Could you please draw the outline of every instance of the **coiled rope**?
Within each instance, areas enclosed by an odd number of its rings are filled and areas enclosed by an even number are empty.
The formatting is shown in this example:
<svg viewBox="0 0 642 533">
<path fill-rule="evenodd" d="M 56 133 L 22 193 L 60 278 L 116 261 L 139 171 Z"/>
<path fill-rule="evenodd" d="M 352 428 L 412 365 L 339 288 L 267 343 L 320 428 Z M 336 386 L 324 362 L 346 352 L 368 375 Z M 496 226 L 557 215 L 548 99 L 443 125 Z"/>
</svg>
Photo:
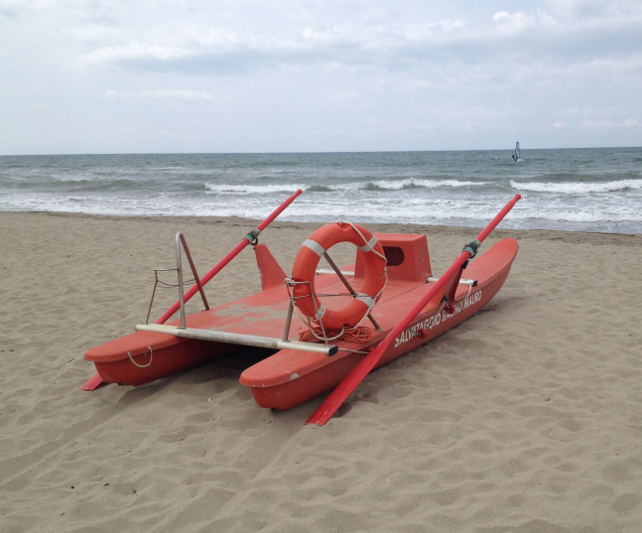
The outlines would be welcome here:
<svg viewBox="0 0 642 533">
<path fill-rule="evenodd" d="M 371 328 L 364 326 L 359 326 L 353 329 L 347 330 L 343 328 L 340 330 L 326 330 L 327 340 L 341 340 L 347 342 L 365 343 L 370 341 L 375 334 Z M 299 340 L 303 342 L 316 342 L 317 340 L 324 341 L 322 328 L 318 327 L 313 327 L 306 331 L 302 331 L 299 335 Z"/>
</svg>

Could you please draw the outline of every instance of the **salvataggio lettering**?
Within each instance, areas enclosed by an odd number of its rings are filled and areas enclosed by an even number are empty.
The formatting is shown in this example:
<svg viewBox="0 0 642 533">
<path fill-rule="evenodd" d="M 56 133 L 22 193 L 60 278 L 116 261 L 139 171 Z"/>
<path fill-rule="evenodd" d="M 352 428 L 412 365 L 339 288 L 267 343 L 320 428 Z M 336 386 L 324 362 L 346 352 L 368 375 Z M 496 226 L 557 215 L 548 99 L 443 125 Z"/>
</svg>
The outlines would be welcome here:
<svg viewBox="0 0 642 533">
<path fill-rule="evenodd" d="M 472 293 L 461 301 L 456 304 L 454 312 L 450 314 L 443 310 L 405 329 L 400 335 L 396 337 L 394 347 L 396 348 L 401 345 L 418 336 L 421 329 L 429 330 L 450 319 L 455 316 L 463 310 L 481 301 L 482 297 L 482 290 Z"/>
</svg>

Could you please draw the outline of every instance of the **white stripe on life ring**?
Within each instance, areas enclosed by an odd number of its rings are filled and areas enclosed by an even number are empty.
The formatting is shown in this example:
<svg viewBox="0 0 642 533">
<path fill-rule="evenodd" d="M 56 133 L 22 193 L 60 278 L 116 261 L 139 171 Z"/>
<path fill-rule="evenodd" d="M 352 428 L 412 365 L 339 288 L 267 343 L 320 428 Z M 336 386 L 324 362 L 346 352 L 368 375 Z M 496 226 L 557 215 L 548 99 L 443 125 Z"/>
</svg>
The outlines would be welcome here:
<svg viewBox="0 0 642 533">
<path fill-rule="evenodd" d="M 302 246 L 305 246 L 309 248 L 319 255 L 319 257 L 323 257 L 326 251 L 320 244 L 313 240 L 309 239 L 307 239 L 303 244 Z"/>
<path fill-rule="evenodd" d="M 375 244 L 376 245 L 377 241 L 376 237 L 373 235 L 369 242 L 365 245 L 361 246 L 358 246 L 358 249 L 364 252 L 368 252 L 374 249 Z"/>
<path fill-rule="evenodd" d="M 355 298 L 356 300 L 360 300 L 361 301 L 367 305 L 369 309 L 374 305 L 375 299 L 370 296 L 364 293 L 359 293 Z"/>
</svg>

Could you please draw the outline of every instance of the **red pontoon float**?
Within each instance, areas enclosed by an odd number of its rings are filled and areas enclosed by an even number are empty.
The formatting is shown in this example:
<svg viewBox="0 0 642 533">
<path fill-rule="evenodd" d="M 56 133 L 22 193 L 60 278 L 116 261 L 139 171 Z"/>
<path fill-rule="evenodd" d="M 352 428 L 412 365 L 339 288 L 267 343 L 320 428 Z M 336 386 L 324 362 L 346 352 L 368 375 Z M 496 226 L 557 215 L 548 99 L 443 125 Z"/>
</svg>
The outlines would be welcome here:
<svg viewBox="0 0 642 533">
<path fill-rule="evenodd" d="M 262 290 L 257 294 L 208 309 L 202 287 L 222 266 L 218 265 L 185 295 L 179 290 L 179 301 L 154 324 L 137 325 L 135 333 L 91 349 L 84 358 L 94 363 L 99 376 L 93 381 L 139 385 L 242 352 L 249 347 L 265 348 L 267 357 L 242 372 L 240 383 L 249 387 L 258 406 L 280 410 L 287 410 L 337 388 L 307 422 L 323 425 L 369 371 L 403 355 L 442 334 L 473 315 L 491 300 L 506 280 L 518 248 L 516 239 L 502 239 L 470 263 L 485 238 L 520 198 L 518 194 L 475 240 L 471 242 L 443 276 L 433 277 L 426 235 L 372 234 L 360 225 L 344 222 L 326 225 L 315 232 L 302 244 L 289 279 L 266 247 L 256 241 L 261 226 L 246 236 L 235 251 L 252 242 L 261 276 Z M 338 269 L 327 252 L 338 242 L 351 242 L 357 247 L 355 263 Z M 206 309 L 186 317 L 181 303 L 200 290 Z M 177 236 L 177 269 L 182 280 L 179 241 L 185 244 L 180 232 Z M 166 325 L 162 323 L 180 308 L 182 318 Z M 323 256 L 332 269 L 318 269 L 318 263 Z"/>
</svg>

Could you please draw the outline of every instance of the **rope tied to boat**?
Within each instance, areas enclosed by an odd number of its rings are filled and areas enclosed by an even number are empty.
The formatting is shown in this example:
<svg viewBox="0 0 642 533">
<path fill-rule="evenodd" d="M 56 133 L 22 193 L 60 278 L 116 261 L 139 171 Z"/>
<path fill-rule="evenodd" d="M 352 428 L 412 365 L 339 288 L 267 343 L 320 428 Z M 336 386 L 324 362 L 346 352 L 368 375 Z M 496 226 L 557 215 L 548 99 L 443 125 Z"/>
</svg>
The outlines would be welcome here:
<svg viewBox="0 0 642 533">
<path fill-rule="evenodd" d="M 372 329 L 366 326 L 360 326 L 347 331 L 344 327 L 340 330 L 326 330 L 327 340 L 341 340 L 347 342 L 365 343 L 370 341 L 373 337 L 374 333 Z M 310 327 L 309 331 L 302 331 L 299 335 L 299 340 L 303 342 L 315 342 L 315 340 L 326 341 L 323 336 L 323 332 L 320 327 Z"/>
<path fill-rule="evenodd" d="M 159 279 L 158 280 L 158 284 L 161 289 L 163 289 L 167 288 L 174 289 L 178 287 L 180 285 L 177 283 L 171 283 L 165 282 Z M 183 281 L 183 285 L 192 285 L 196 284 L 196 280 L 195 278 L 191 278 Z M 175 269 L 166 269 L 169 270 L 177 270 Z"/>
<path fill-rule="evenodd" d="M 355 231 L 363 240 L 365 245 L 358 248 L 365 252 L 372 251 L 376 255 L 382 258 L 387 264 L 387 259 L 385 255 L 378 252 L 374 249 L 374 245 L 375 245 L 377 241 L 376 237 L 372 237 L 371 241 L 367 240 L 359 229 L 352 222 L 339 220 L 337 223 L 340 226 L 345 223 L 350 225 Z M 386 267 L 384 267 L 384 271 L 387 271 Z"/>
<path fill-rule="evenodd" d="M 130 360 L 136 367 L 141 368 L 145 368 L 149 367 L 152 363 L 153 359 L 153 351 L 150 345 L 148 347 L 150 351 L 150 359 L 148 363 L 144 365 L 142 365 L 136 362 L 129 351 L 127 352 Z"/>
<path fill-rule="evenodd" d="M 344 326 L 340 329 L 328 329 L 324 328 L 321 322 L 318 326 L 312 324 L 309 318 L 303 315 L 296 306 L 292 307 L 308 330 L 299 333 L 299 339 L 303 342 L 317 342 L 315 341 L 327 342 L 335 340 L 342 340 L 348 342 L 353 342 L 364 343 L 369 341 L 373 338 L 374 334 L 373 330 L 369 327 L 356 325 L 350 328 Z M 297 283 L 286 277 L 285 284 L 291 301 L 302 297 L 295 297 L 290 290 L 292 286 Z M 329 294 L 321 295 L 317 294 L 317 296 L 342 296 L 337 294 Z"/>
</svg>

